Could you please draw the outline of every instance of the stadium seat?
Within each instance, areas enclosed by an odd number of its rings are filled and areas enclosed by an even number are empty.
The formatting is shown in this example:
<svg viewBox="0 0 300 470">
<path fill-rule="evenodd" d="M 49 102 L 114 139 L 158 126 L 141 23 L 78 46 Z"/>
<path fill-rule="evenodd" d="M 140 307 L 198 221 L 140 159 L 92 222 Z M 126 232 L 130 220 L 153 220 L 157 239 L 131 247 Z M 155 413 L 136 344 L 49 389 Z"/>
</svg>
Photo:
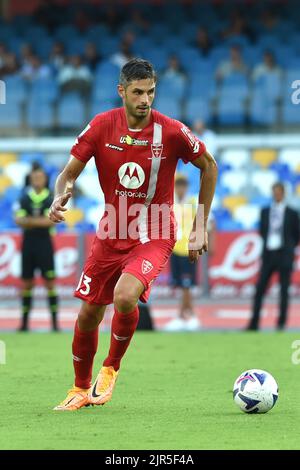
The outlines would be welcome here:
<svg viewBox="0 0 300 470">
<path fill-rule="evenodd" d="M 290 125 L 300 125 L 300 112 L 299 105 L 295 105 L 291 100 L 291 97 L 287 97 L 283 105 L 282 112 L 282 118 L 283 124 Z"/>
<path fill-rule="evenodd" d="M 7 188 L 2 196 L 3 196 L 4 201 L 5 201 L 11 205 L 12 205 L 20 198 L 21 192 L 20 188 L 19 188 L 15 186 L 11 186 Z"/>
<path fill-rule="evenodd" d="M 278 158 L 278 162 L 288 165 L 288 166 L 292 172 L 296 171 L 300 164 L 300 152 L 298 148 L 299 147 L 288 147 L 281 149 L 279 152 Z"/>
<path fill-rule="evenodd" d="M 30 99 L 39 102 L 43 102 L 52 103 L 58 99 L 59 91 L 57 82 L 51 78 L 41 78 L 33 81 L 30 94 Z"/>
<path fill-rule="evenodd" d="M 52 104 L 45 102 L 38 103 L 37 101 L 29 101 L 27 109 L 27 124 L 33 129 L 41 130 L 42 129 L 51 129 L 54 125 L 54 109 Z"/>
<path fill-rule="evenodd" d="M 3 79 L 6 85 L 6 104 L 20 104 L 24 103 L 27 96 L 26 84 L 22 77 L 16 74 L 12 75 L 6 76 Z"/>
<path fill-rule="evenodd" d="M 109 100 L 105 100 L 95 101 L 93 99 L 92 104 L 90 110 L 90 119 L 94 118 L 99 113 L 107 111 L 116 107 L 116 101 Z"/>
<path fill-rule="evenodd" d="M 64 213 L 65 221 L 65 222 L 68 228 L 73 229 L 78 222 L 82 221 L 84 217 L 84 213 L 80 209 L 76 208 L 70 208 Z"/>
<path fill-rule="evenodd" d="M 103 75 L 101 78 L 99 75 L 96 75 L 93 85 L 92 96 L 92 100 L 101 101 L 111 101 L 116 99 L 117 95 L 117 81 L 114 81 L 111 76 L 107 75 Z"/>
<path fill-rule="evenodd" d="M 173 100 L 171 96 L 169 98 L 165 97 L 158 97 L 155 102 L 157 110 L 162 113 L 168 115 L 173 118 L 179 120 L 183 119 L 182 118 L 182 110 L 179 102 L 174 99 Z"/>
<path fill-rule="evenodd" d="M 13 185 L 13 181 L 8 175 L 4 174 L 0 174 L 0 194 L 3 194 L 7 189 Z"/>
<path fill-rule="evenodd" d="M 271 192 L 272 185 L 276 183 L 278 179 L 277 173 L 275 171 L 271 170 L 256 170 L 250 175 L 250 179 L 252 187 L 260 194 L 266 196 L 270 196 Z"/>
<path fill-rule="evenodd" d="M 223 202 L 223 206 L 227 209 L 228 209 L 230 213 L 233 213 L 236 209 L 238 207 L 247 203 L 247 199 L 244 195 L 238 194 L 234 195 L 231 195 L 224 197 Z"/>
<path fill-rule="evenodd" d="M 15 102 L 8 102 L 4 105 L 0 105 L 0 129 L 19 129 L 23 126 L 22 112 L 20 104 Z"/>
<path fill-rule="evenodd" d="M 220 157 L 220 161 L 222 164 L 229 165 L 229 168 L 235 169 L 236 170 L 244 168 L 248 168 L 247 167 L 251 161 L 251 157 L 250 152 L 248 149 L 242 148 L 229 148 L 231 149 L 226 149 L 221 152 Z"/>
<path fill-rule="evenodd" d="M 82 128 L 82 123 L 86 121 L 85 110 L 83 103 L 81 99 L 78 95 L 72 93 L 67 95 L 63 96 L 59 102 L 58 107 L 58 112 L 57 117 L 58 125 L 62 127 L 71 129 L 76 128 Z"/>
<path fill-rule="evenodd" d="M 241 125 L 245 123 L 245 100 L 248 96 L 249 90 L 247 81 L 244 75 L 237 73 L 233 73 L 224 79 L 221 86 L 218 107 L 218 123 L 225 126 L 230 125 Z"/>
<path fill-rule="evenodd" d="M 278 120 L 278 109 L 274 101 L 269 99 L 261 90 L 254 90 L 250 104 L 249 117 L 251 124 L 262 126 L 270 126 L 276 124 Z"/>
<path fill-rule="evenodd" d="M 82 194 L 93 200 L 97 199 L 99 201 L 104 200 L 103 194 L 101 189 L 99 185 L 98 175 L 96 171 L 95 166 L 93 173 L 84 171 L 79 178 L 76 183 L 79 189 L 81 190 Z"/>
<path fill-rule="evenodd" d="M 191 98 L 187 100 L 185 110 L 185 118 L 190 124 L 199 119 L 200 119 L 207 123 L 211 122 L 212 116 L 210 103 L 206 100 L 202 98 Z"/>
<path fill-rule="evenodd" d="M 230 171 L 224 172 L 221 176 L 220 181 L 223 187 L 227 188 L 232 194 L 240 194 L 245 188 L 248 183 L 248 175 L 246 171 L 238 170 L 232 170 Z"/>
<path fill-rule="evenodd" d="M 254 149 L 252 155 L 252 159 L 255 163 L 264 168 L 267 168 L 276 160 L 277 156 L 277 151 L 273 149 Z"/>
<path fill-rule="evenodd" d="M 240 223 L 245 230 L 255 229 L 259 221 L 260 213 L 260 209 L 257 205 L 253 204 L 245 204 L 247 205 L 242 205 L 236 208 L 234 212 L 233 218 L 235 221 Z"/>
<path fill-rule="evenodd" d="M 22 188 L 23 187 L 25 182 L 25 178 L 29 173 L 31 169 L 31 165 L 27 162 L 15 161 L 17 162 L 12 163 L 5 167 L 4 172 L 4 173 L 7 177 L 13 181 L 14 186 L 18 188 Z"/>
<path fill-rule="evenodd" d="M 162 77 L 158 83 L 156 95 L 156 99 L 164 98 L 168 98 L 178 100 L 182 100 L 186 94 L 187 85 L 186 80 L 182 77 Z"/>
<path fill-rule="evenodd" d="M 12 152 L 0 152 L 0 168 L 2 168 L 10 164 L 11 163 L 16 162 L 17 158 L 17 154 Z"/>
<path fill-rule="evenodd" d="M 27 151 L 29 152 L 20 152 L 19 157 L 19 161 L 25 163 L 27 163 L 31 165 L 34 162 L 36 162 L 40 164 L 42 166 L 45 160 L 45 154 L 42 152 L 35 151 L 37 152 L 31 151 L 33 152 Z"/>
</svg>

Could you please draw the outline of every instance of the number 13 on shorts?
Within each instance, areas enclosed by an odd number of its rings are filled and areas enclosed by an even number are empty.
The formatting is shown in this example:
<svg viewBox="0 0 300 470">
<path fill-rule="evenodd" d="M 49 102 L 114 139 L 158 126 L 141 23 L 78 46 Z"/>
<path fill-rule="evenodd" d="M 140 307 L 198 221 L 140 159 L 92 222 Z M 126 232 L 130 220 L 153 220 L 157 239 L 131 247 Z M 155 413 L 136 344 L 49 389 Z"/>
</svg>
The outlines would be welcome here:
<svg viewBox="0 0 300 470">
<path fill-rule="evenodd" d="M 76 291 L 79 291 L 83 295 L 88 295 L 90 292 L 90 284 L 92 280 L 91 277 L 87 276 L 83 271 L 82 273 L 79 282 L 77 286 Z M 80 290 L 80 288 L 83 282 L 85 289 L 81 288 Z"/>
</svg>

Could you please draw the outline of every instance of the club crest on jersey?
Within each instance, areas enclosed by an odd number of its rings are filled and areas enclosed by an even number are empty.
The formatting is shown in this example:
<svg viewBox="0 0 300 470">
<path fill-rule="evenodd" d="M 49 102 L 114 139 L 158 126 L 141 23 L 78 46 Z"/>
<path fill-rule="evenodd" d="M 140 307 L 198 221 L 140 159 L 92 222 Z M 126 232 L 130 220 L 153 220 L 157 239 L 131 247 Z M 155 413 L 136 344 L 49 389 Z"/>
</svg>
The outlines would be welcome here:
<svg viewBox="0 0 300 470">
<path fill-rule="evenodd" d="M 151 150 L 153 158 L 161 158 L 163 149 L 163 144 L 151 144 Z"/>
<path fill-rule="evenodd" d="M 128 135 L 124 136 L 121 136 L 120 141 L 120 143 L 126 144 L 132 146 L 147 146 L 149 142 L 150 141 L 146 140 L 136 139 Z"/>
<path fill-rule="evenodd" d="M 147 260 L 144 259 L 142 263 L 142 273 L 144 274 L 148 274 L 153 268 L 153 266 L 151 262 Z"/>
</svg>

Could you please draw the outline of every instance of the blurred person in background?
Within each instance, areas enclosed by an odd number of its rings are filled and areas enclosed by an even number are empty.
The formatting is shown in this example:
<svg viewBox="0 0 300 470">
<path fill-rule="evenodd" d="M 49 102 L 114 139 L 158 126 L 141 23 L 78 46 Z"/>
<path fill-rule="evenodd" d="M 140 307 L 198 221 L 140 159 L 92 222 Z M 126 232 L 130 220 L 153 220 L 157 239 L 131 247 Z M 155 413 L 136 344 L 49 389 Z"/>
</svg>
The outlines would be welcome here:
<svg viewBox="0 0 300 470">
<path fill-rule="evenodd" d="M 285 200 L 285 189 L 282 183 L 277 183 L 272 187 L 273 197 L 273 202 L 271 206 L 263 209 L 261 213 L 259 231 L 263 241 L 263 247 L 262 262 L 254 300 L 252 318 L 248 326 L 247 330 L 259 330 L 259 325 L 260 313 L 264 295 L 268 286 L 270 279 L 275 272 L 279 273 L 280 285 L 281 289 L 280 296 L 280 312 L 277 323 L 277 329 L 281 330 L 284 329 L 286 323 L 289 300 L 289 289 L 293 267 L 295 251 L 300 239 L 300 234 L 299 217 L 296 211 L 289 207 Z"/>
<path fill-rule="evenodd" d="M 0 42 L 0 69 L 5 65 L 6 57 L 8 53 L 8 50 L 6 44 L 2 42 Z"/>
<path fill-rule="evenodd" d="M 51 75 L 51 70 L 48 64 L 43 64 L 38 56 L 34 55 L 31 55 L 26 62 L 22 67 L 20 72 L 23 78 L 29 81 L 31 81 L 42 78 L 49 78 Z"/>
<path fill-rule="evenodd" d="M 92 73 L 94 73 L 97 67 L 101 60 L 101 57 L 97 50 L 97 48 L 95 44 L 89 41 L 86 45 L 84 53 L 83 59 L 85 63 L 89 68 Z"/>
<path fill-rule="evenodd" d="M 0 65 L 0 77 L 4 77 L 4 76 L 16 74 L 19 70 L 19 64 L 15 53 L 7 52 L 3 61 L 2 60 L 2 65 Z"/>
<path fill-rule="evenodd" d="M 185 82 L 187 78 L 184 70 L 181 64 L 180 63 L 179 58 L 174 54 L 173 54 L 169 57 L 168 61 L 168 65 L 167 67 L 162 74 L 162 77 L 167 79 L 179 81 L 181 82 Z"/>
<path fill-rule="evenodd" d="M 240 10 L 234 9 L 231 15 L 230 20 L 228 27 L 221 32 L 221 36 L 223 40 L 238 36 L 243 36 L 249 40 L 253 40 L 253 33 L 244 14 Z"/>
<path fill-rule="evenodd" d="M 16 208 L 15 217 L 16 224 L 23 229 L 22 252 L 22 278 L 23 282 L 22 299 L 22 321 L 19 331 L 27 331 L 29 317 L 32 305 L 32 292 L 34 285 L 35 270 L 39 269 L 44 280 L 45 286 L 48 292 L 48 301 L 52 319 L 52 327 L 53 331 L 58 331 L 57 318 L 58 301 L 55 286 L 54 254 L 50 230 L 53 224 L 48 217 L 48 211 L 51 205 L 52 200 L 52 196 L 47 186 L 48 177 L 40 166 L 36 166 L 31 172 L 29 177 L 30 181 L 30 186 L 20 200 Z"/>
<path fill-rule="evenodd" d="M 197 119 L 197 120 L 193 122 L 192 129 L 195 135 L 201 140 L 205 141 L 206 145 L 209 150 L 213 155 L 217 155 L 217 137 L 215 132 L 210 129 L 207 128 L 205 123 L 202 119 Z"/>
<path fill-rule="evenodd" d="M 272 51 L 265 51 L 263 58 L 263 62 L 255 66 L 254 71 L 253 69 L 252 77 L 255 81 L 265 76 L 272 74 L 280 78 L 282 74 L 282 70 L 277 63 L 275 59 L 275 57 Z"/>
<path fill-rule="evenodd" d="M 92 74 L 88 66 L 84 64 L 80 55 L 72 55 L 69 59 L 67 63 L 60 69 L 58 76 L 58 81 L 60 85 L 61 89 L 63 93 L 74 91 L 80 93 L 84 97 L 88 96 L 90 92 L 92 80 Z"/>
<path fill-rule="evenodd" d="M 133 58 L 133 56 L 132 47 L 135 40 L 135 36 L 133 32 L 131 31 L 127 31 L 123 37 L 122 42 L 121 40 L 119 51 L 115 53 L 111 56 L 110 60 L 112 63 L 120 68 L 122 68 L 125 64 L 126 63 Z"/>
<path fill-rule="evenodd" d="M 237 73 L 247 75 L 249 70 L 247 65 L 245 63 L 242 56 L 241 49 L 238 45 L 235 45 L 230 48 L 230 58 L 222 62 L 217 69 L 216 74 L 216 80 L 220 81 L 232 74 Z"/>
<path fill-rule="evenodd" d="M 188 196 L 188 178 L 182 173 L 177 173 L 175 180 L 175 214 L 178 222 L 177 241 L 174 247 L 171 257 L 171 270 L 172 284 L 174 288 L 179 288 L 181 292 L 181 297 L 179 311 L 179 315 L 164 326 L 166 331 L 195 331 L 201 328 L 201 324 L 194 310 L 192 294 L 192 288 L 196 285 L 197 269 L 198 264 L 190 262 L 188 254 L 188 241 L 192 226 L 192 222 L 197 210 L 197 197 L 192 196 Z M 208 225 L 209 245 L 209 249 L 208 253 L 210 254 L 214 248 L 214 224 L 210 216 Z"/>
<path fill-rule="evenodd" d="M 201 56 L 206 57 L 209 55 L 212 49 L 213 45 L 208 33 L 207 29 L 203 27 L 201 27 L 197 30 L 195 39 L 192 43 L 192 46 L 196 48 L 200 54 Z"/>
<path fill-rule="evenodd" d="M 63 43 L 59 42 L 55 42 L 57 43 L 54 43 L 49 57 L 49 64 L 55 74 L 55 75 L 59 72 L 66 62 L 66 58 L 65 49 Z"/>
</svg>

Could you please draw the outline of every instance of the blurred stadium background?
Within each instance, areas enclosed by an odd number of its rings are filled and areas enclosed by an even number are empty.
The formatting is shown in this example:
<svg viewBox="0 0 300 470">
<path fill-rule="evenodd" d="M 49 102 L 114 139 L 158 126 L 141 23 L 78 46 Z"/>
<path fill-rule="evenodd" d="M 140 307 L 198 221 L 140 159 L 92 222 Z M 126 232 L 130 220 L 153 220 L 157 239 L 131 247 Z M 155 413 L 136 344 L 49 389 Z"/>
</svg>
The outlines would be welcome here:
<svg viewBox="0 0 300 470">
<path fill-rule="evenodd" d="M 300 9 L 297 0 L 176 1 L 150 0 L 141 2 L 129 1 L 78 1 L 0 0 L 0 77 L 1 81 L 0 134 L 0 329 L 16 328 L 20 314 L 18 298 L 20 267 L 20 232 L 14 222 L 14 204 L 24 190 L 24 181 L 34 161 L 42 164 L 48 174 L 51 189 L 58 173 L 69 157 L 69 151 L 76 136 L 96 113 L 121 105 L 117 98 L 116 87 L 120 68 L 131 56 L 139 56 L 152 61 L 159 74 L 155 108 L 190 125 L 207 144 L 219 163 L 219 179 L 213 210 L 218 232 L 215 253 L 209 260 L 204 259 L 198 273 L 199 286 L 193 290 L 203 328 L 236 328 L 245 326 L 250 312 L 249 306 L 259 265 L 261 242 L 256 232 L 260 208 L 269 203 L 271 185 L 279 179 L 286 185 L 290 204 L 299 209 L 300 193 L 300 108 L 292 99 L 294 81 L 300 79 Z M 92 162 L 78 181 L 76 193 L 65 224 L 58 226 L 55 238 L 56 250 L 57 285 L 61 300 L 60 318 L 62 327 L 71 327 L 79 305 L 71 296 L 104 204 Z M 168 266 L 153 287 L 151 306 L 157 328 L 175 315 L 178 299 L 171 290 Z M 42 329 L 48 326 L 48 315 L 42 285 L 38 284 L 32 322 L 34 328 Z M 293 280 L 293 302 L 289 322 L 289 327 L 299 327 L 300 251 Z M 265 308 L 262 325 L 267 327 L 274 324 L 278 287 L 275 279 Z M 190 193 L 195 194 L 198 186 L 198 173 L 192 165 L 179 165 L 179 170 L 188 176 Z"/>
</svg>

